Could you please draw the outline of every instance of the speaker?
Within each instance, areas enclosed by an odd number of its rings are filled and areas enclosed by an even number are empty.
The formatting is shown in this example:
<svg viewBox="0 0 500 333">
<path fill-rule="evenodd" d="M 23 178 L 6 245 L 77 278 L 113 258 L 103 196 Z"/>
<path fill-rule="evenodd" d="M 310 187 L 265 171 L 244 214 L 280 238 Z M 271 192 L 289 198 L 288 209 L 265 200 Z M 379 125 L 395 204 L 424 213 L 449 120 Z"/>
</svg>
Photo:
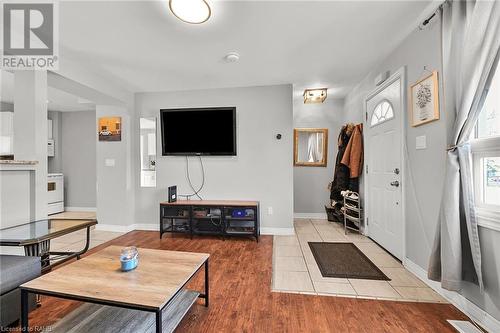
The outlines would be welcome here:
<svg viewBox="0 0 500 333">
<path fill-rule="evenodd" d="M 171 186 L 169 187 L 168 188 L 168 201 L 169 203 L 176 202 L 177 200 L 177 186 Z"/>
</svg>

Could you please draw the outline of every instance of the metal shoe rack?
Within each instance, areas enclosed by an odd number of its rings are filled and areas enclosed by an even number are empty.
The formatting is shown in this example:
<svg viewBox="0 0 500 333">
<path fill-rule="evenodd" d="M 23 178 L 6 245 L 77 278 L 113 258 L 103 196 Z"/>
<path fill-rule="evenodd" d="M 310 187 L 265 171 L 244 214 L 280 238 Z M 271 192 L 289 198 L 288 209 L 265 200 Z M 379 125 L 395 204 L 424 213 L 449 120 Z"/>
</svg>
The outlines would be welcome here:
<svg viewBox="0 0 500 333">
<path fill-rule="evenodd" d="M 343 205 L 344 223 L 345 235 L 350 230 L 360 233 L 360 227 L 362 219 L 362 210 L 359 193 L 350 191 L 343 194 L 344 207 Z"/>
</svg>

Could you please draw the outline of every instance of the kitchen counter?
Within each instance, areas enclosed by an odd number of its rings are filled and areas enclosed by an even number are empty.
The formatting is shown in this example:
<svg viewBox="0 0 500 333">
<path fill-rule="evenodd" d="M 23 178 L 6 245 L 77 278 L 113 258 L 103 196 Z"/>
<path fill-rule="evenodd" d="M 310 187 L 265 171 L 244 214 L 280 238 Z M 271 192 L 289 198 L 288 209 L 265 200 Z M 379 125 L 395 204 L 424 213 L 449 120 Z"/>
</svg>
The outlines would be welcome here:
<svg viewBox="0 0 500 333">
<path fill-rule="evenodd" d="M 38 161 L 20 160 L 0 160 L 0 164 L 13 165 L 34 165 L 38 164 Z"/>
</svg>

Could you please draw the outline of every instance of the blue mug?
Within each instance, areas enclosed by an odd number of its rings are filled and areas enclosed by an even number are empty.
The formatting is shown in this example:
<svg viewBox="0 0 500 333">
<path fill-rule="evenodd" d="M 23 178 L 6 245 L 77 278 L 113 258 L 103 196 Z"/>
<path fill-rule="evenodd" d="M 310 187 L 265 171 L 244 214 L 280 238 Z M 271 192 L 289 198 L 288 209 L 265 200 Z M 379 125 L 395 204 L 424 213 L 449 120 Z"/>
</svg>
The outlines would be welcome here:
<svg viewBox="0 0 500 333">
<path fill-rule="evenodd" d="M 138 253 L 137 248 L 133 247 L 127 247 L 122 250 L 120 257 L 121 266 L 121 270 L 125 272 L 130 271 L 136 268 L 138 264 Z"/>
</svg>

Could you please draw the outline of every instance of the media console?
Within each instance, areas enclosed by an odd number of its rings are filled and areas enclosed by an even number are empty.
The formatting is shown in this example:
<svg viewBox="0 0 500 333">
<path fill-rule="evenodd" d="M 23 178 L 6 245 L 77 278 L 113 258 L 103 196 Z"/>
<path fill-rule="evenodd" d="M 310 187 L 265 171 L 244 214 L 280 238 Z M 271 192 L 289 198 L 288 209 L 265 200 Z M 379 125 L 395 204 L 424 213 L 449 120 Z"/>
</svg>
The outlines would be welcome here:
<svg viewBox="0 0 500 333">
<path fill-rule="evenodd" d="M 180 233 L 192 235 L 216 235 L 224 237 L 237 236 L 250 236 L 255 237 L 258 243 L 260 234 L 259 221 L 259 201 L 254 201 L 212 200 L 182 200 L 174 202 L 160 202 L 160 239 L 164 233 Z"/>
</svg>

